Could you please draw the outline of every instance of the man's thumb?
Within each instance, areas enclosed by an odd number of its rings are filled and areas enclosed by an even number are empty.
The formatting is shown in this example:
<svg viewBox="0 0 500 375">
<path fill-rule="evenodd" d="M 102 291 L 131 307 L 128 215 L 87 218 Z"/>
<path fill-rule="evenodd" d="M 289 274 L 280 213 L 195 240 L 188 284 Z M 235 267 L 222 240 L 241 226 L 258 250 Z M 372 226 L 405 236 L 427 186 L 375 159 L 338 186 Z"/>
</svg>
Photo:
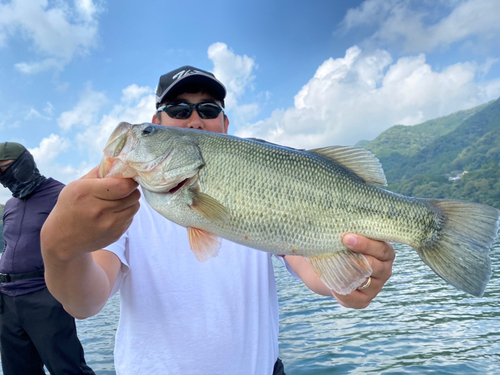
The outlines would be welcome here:
<svg viewBox="0 0 500 375">
<path fill-rule="evenodd" d="M 80 178 L 81 179 L 92 179 L 99 178 L 99 166 L 97 166 L 95 167 L 85 175 Z"/>
</svg>

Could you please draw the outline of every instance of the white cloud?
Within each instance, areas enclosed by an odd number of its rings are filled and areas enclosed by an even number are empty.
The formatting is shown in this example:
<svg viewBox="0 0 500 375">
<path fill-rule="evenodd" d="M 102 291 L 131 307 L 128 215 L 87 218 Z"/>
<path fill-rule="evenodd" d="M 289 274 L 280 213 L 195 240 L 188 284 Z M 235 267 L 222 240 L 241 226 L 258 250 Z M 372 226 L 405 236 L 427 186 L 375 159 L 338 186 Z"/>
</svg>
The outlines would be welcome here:
<svg viewBox="0 0 500 375">
<path fill-rule="evenodd" d="M 348 11 L 338 30 L 347 31 L 355 27 L 366 26 L 374 26 L 378 28 L 368 40 L 373 44 L 402 42 L 407 52 L 415 52 L 430 51 L 440 48 L 446 48 L 454 43 L 465 40 L 470 37 L 479 37 L 490 42 L 496 40 L 500 37 L 500 24 L 497 19 L 500 12 L 500 2 L 496 0 L 472 0 L 452 1 L 444 0 L 433 2 L 426 2 L 424 8 L 418 0 L 367 0 L 358 7 Z M 444 15 L 443 9 L 447 9 Z M 442 16 L 436 17 L 437 13 Z"/>
<path fill-rule="evenodd" d="M 150 88 L 146 86 L 140 87 L 135 84 L 133 84 L 129 86 L 122 90 L 122 102 L 125 103 L 130 103 L 139 100 L 145 95 L 151 93 L 151 88 Z"/>
<path fill-rule="evenodd" d="M 251 119 L 256 117 L 259 112 L 259 108 L 258 104 L 254 103 L 252 104 L 238 105 L 231 111 L 230 122 L 236 124 L 243 124 L 247 122 Z"/>
<path fill-rule="evenodd" d="M 0 4 L 0 47 L 6 47 L 9 38 L 18 35 L 33 45 L 40 61 L 20 62 L 14 65 L 18 70 L 26 74 L 33 74 L 50 69 L 61 69 L 76 56 L 86 54 L 96 45 L 98 36 L 98 23 L 96 18 L 102 9 L 91 0 L 77 0 L 74 8 L 61 1 L 35 0 L 13 0 L 9 3 Z"/>
<path fill-rule="evenodd" d="M 87 83 L 79 101 L 72 110 L 63 112 L 58 119 L 58 126 L 65 131 L 69 130 L 74 126 L 83 126 L 88 127 L 96 123 L 98 115 L 102 105 L 106 103 L 107 99 L 104 93 L 93 91 L 90 83 Z"/>
<path fill-rule="evenodd" d="M 49 137 L 42 139 L 42 140 L 37 148 L 29 149 L 30 152 L 33 156 L 38 165 L 49 165 L 63 152 L 67 150 L 70 146 L 71 142 L 67 139 L 55 134 L 51 134 Z"/>
<path fill-rule="evenodd" d="M 75 5 L 78 12 L 80 16 L 84 19 L 89 22 L 91 22 L 96 14 L 102 11 L 100 5 L 96 4 L 94 4 L 92 0 L 75 0 Z"/>
<path fill-rule="evenodd" d="M 256 67 L 255 60 L 245 55 L 237 55 L 228 48 L 226 44 L 218 42 L 211 45 L 208 49 L 208 57 L 213 61 L 214 67 L 213 73 L 225 86 L 227 90 L 227 95 L 225 100 L 226 108 L 231 109 L 237 106 L 239 99 L 251 85 L 254 78 L 253 71 Z"/>
<path fill-rule="evenodd" d="M 388 0 L 384 1 L 376 0 L 366 0 L 356 8 L 352 8 L 347 11 L 346 15 L 339 26 L 339 30 L 343 31 L 347 31 L 352 28 L 364 25 L 375 25 L 380 23 L 392 12 L 396 11 L 395 7 L 399 7 L 400 0 Z"/>
<path fill-rule="evenodd" d="M 102 156 L 102 152 L 110 135 L 119 123 L 125 121 L 133 124 L 138 123 L 150 122 L 154 114 L 155 102 L 155 97 L 151 88 L 145 87 L 139 87 L 136 85 L 132 85 L 122 90 L 122 96 L 121 103 L 114 106 L 110 112 L 102 117 L 101 120 L 90 126 L 76 136 L 76 143 L 82 149 L 86 150 L 90 156 L 89 163 L 94 166 L 98 164 Z"/>
<path fill-rule="evenodd" d="M 42 115 L 40 112 L 33 108 L 30 108 L 28 112 L 25 114 L 24 119 L 25 120 L 41 119 L 45 120 L 49 120 L 51 118 Z"/>
<path fill-rule="evenodd" d="M 41 61 L 35 62 L 22 62 L 14 64 L 15 68 L 22 73 L 27 75 L 31 75 L 36 74 L 43 71 L 53 69 L 59 70 L 63 68 L 66 63 L 62 61 L 54 58 L 48 58 L 50 59 L 45 59 Z"/>
<path fill-rule="evenodd" d="M 52 177 L 64 183 L 67 183 L 80 177 L 85 170 L 81 168 L 75 168 L 71 166 L 62 166 L 56 161 L 61 160 L 61 155 L 68 151 L 72 146 L 72 142 L 68 139 L 55 134 L 51 134 L 41 141 L 38 147 L 30 149 L 29 150 L 32 154 L 37 164 L 40 173 L 47 177 Z M 82 165 L 87 165 L 84 161 Z"/>
<path fill-rule="evenodd" d="M 240 136 L 261 138 L 281 144 L 302 148 L 310 148 L 334 144 L 351 145 L 362 139 L 372 139 L 389 127 L 396 124 L 414 124 L 477 105 L 500 96 L 499 81 L 485 81 L 479 84 L 474 81 L 479 71 L 478 65 L 472 62 L 459 63 L 451 65 L 439 71 L 435 71 L 426 62 L 424 54 L 401 58 L 395 62 L 387 51 L 381 50 L 366 52 L 355 46 L 347 50 L 344 57 L 335 59 L 331 58 L 325 61 L 306 85 L 295 95 L 295 103 L 293 108 L 275 110 L 269 118 L 239 129 L 236 134 Z"/>
<path fill-rule="evenodd" d="M 487 58 L 484 64 L 483 64 L 479 67 L 479 71 L 481 75 L 485 75 L 489 73 L 491 69 L 492 66 L 500 61 L 500 59 L 498 58 Z"/>
<path fill-rule="evenodd" d="M 47 102 L 47 103 L 44 109 L 43 110 L 47 115 L 51 117 L 53 113 L 53 108 L 54 108 L 51 102 Z"/>
</svg>

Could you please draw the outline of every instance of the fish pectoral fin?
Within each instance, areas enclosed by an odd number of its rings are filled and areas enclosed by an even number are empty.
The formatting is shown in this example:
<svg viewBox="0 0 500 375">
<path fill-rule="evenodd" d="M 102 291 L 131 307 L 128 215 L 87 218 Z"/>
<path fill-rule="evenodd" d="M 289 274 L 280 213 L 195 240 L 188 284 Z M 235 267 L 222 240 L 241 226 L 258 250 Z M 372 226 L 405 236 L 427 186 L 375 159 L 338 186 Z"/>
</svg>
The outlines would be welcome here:
<svg viewBox="0 0 500 375">
<path fill-rule="evenodd" d="M 189 207 L 207 219 L 213 222 L 224 223 L 229 219 L 229 214 L 225 207 L 221 204 L 215 199 L 208 195 L 198 191 L 193 190 L 192 201 L 191 205 Z"/>
<path fill-rule="evenodd" d="M 346 146 L 330 146 L 328 147 L 320 148 L 308 150 L 308 151 L 322 156 L 348 169 L 362 179 L 365 183 L 377 185 L 386 186 L 387 184 L 386 178 L 380 162 L 371 152 L 365 149 L 361 148 Z"/>
<path fill-rule="evenodd" d="M 200 262 L 204 262 L 212 257 L 216 257 L 220 248 L 221 244 L 219 237 L 211 233 L 201 229 L 192 227 L 188 227 L 188 236 L 191 249 L 196 257 Z"/>
<path fill-rule="evenodd" d="M 355 253 L 347 249 L 330 255 L 310 257 L 305 257 L 310 263 L 312 268 L 320 277 L 327 287 L 333 290 L 337 293 L 343 295 L 349 294 L 365 282 L 367 277 L 371 275 L 372 271 L 371 267 L 363 254 Z"/>
</svg>

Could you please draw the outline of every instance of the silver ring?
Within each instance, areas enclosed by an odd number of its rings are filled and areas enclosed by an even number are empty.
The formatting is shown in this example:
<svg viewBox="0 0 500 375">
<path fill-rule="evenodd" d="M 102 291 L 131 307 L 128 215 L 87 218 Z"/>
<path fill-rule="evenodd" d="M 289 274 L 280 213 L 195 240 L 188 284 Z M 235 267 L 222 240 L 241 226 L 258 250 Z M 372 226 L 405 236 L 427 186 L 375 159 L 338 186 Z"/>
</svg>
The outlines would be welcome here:
<svg viewBox="0 0 500 375">
<path fill-rule="evenodd" d="M 363 290 L 369 287 L 371 283 L 371 277 L 368 277 L 368 278 L 365 284 L 357 288 L 359 290 Z"/>
</svg>

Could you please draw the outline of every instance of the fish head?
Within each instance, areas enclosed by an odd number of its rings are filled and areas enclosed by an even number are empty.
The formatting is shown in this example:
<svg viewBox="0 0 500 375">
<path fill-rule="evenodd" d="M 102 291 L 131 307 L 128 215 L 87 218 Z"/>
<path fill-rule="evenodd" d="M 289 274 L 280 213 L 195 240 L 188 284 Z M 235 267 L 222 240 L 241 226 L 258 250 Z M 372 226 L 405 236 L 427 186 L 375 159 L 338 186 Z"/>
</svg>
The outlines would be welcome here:
<svg viewBox="0 0 500 375">
<path fill-rule="evenodd" d="M 177 133 L 174 128 L 146 123 L 134 125 L 122 121 L 112 133 L 104 150 L 104 155 L 100 165 L 99 176 L 104 177 L 133 178 L 144 188 L 153 192 L 165 193 L 175 189 L 178 185 L 195 176 L 204 163 L 196 140 L 188 135 Z"/>
</svg>

